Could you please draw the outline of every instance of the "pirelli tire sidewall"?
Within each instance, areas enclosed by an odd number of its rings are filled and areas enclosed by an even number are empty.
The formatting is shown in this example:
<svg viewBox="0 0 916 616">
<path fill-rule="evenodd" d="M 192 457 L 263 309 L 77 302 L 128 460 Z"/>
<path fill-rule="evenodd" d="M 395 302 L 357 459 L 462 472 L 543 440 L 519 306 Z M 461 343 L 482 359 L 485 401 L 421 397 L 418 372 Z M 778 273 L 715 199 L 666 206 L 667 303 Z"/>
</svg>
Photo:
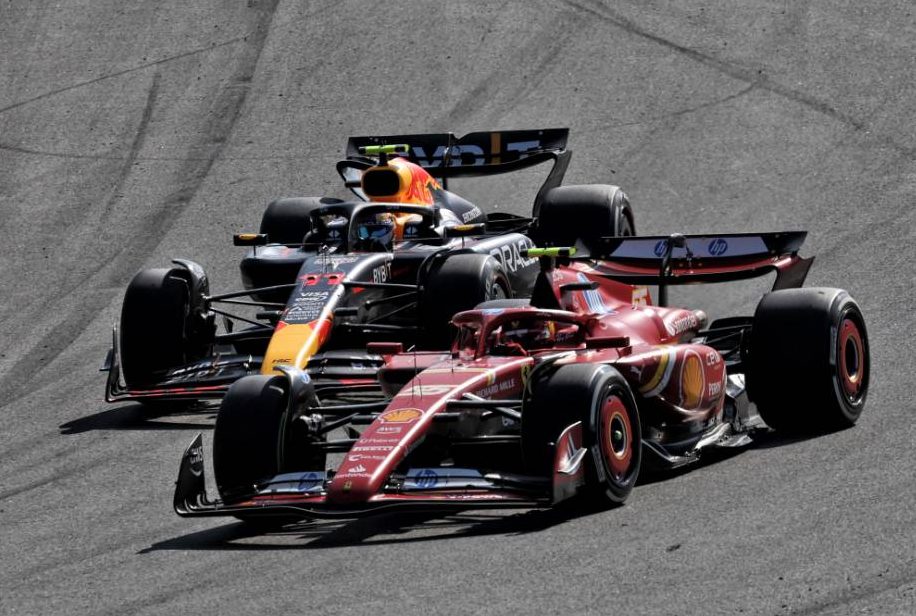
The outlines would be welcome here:
<svg viewBox="0 0 916 616">
<path fill-rule="evenodd" d="M 635 235 L 635 221 L 632 208 L 624 191 L 619 186 L 600 184 L 559 186 L 548 191 L 540 208 L 534 236 L 538 244 L 556 246 L 572 246 L 581 241 L 588 245 L 602 237 Z"/>
<path fill-rule="evenodd" d="M 287 425 L 288 390 L 285 378 L 281 376 L 248 375 L 232 384 L 222 401 L 218 412 L 213 435 L 213 468 L 218 491 L 223 501 L 229 503 L 251 496 L 255 483 L 272 477 L 279 473 L 283 463 L 285 429 Z"/>
<path fill-rule="evenodd" d="M 119 329 L 122 374 L 129 388 L 144 388 L 160 380 L 163 371 L 183 365 L 202 353 L 194 341 L 192 286 L 183 268 L 153 268 L 143 270 L 136 274 L 129 284 L 123 301 Z"/>
<path fill-rule="evenodd" d="M 569 426 L 578 421 L 582 424 L 583 445 L 587 450 L 585 462 L 586 484 L 581 495 L 584 501 L 597 508 L 624 504 L 635 484 L 641 467 L 642 453 L 641 426 L 636 401 L 624 377 L 613 366 L 582 363 L 537 370 L 530 377 L 531 388 L 526 393 L 522 416 L 522 452 L 527 472 L 537 475 L 549 475 L 553 472 L 554 454 L 558 437 Z M 615 439 L 613 432 L 620 433 Z"/>
<path fill-rule="evenodd" d="M 870 350 L 863 313 L 855 301 L 845 290 L 829 288 L 804 288 L 775 291 L 764 296 L 756 308 L 747 355 L 747 382 L 749 395 L 766 423 L 778 431 L 789 433 L 823 432 L 853 426 L 863 410 L 868 391 L 870 375 Z"/>
</svg>

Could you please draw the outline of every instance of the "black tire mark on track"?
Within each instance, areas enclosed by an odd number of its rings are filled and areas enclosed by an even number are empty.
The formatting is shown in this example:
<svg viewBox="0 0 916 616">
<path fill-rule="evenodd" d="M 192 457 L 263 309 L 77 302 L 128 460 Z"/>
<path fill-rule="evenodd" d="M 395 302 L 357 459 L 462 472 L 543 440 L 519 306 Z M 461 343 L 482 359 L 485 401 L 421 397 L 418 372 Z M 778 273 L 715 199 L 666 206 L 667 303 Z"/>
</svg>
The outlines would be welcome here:
<svg viewBox="0 0 916 616">
<path fill-rule="evenodd" d="M 840 122 L 856 130 L 861 130 L 866 127 L 865 123 L 838 110 L 828 103 L 806 93 L 788 87 L 759 74 L 755 71 L 746 69 L 693 49 L 680 45 L 646 30 L 602 4 L 585 0 L 562 0 L 568 5 L 578 11 L 587 13 L 619 28 L 633 35 L 647 40 L 667 48 L 726 75 L 775 94 L 802 105 Z"/>
<path fill-rule="evenodd" d="M 595 125 L 589 130 L 610 129 L 653 124 L 657 122 L 692 114 L 702 110 L 718 106 L 744 96 L 750 93 L 756 89 L 757 84 L 755 83 L 747 86 L 734 93 L 690 107 L 677 110 L 657 116 L 650 117 L 643 120 L 624 122 L 607 122 Z"/>
<path fill-rule="evenodd" d="M 64 470 L 54 473 L 51 475 L 28 483 L 24 485 L 8 489 L 0 492 L 0 502 L 13 497 L 69 478 L 73 476 L 80 475 L 94 468 L 101 466 L 110 464 L 110 458 L 106 457 L 102 457 L 93 461 L 78 465 L 70 465 Z"/>
<path fill-rule="evenodd" d="M 832 593 L 827 598 L 816 601 L 800 609 L 787 611 L 791 616 L 816 616 L 827 613 L 851 613 L 850 609 L 853 603 L 906 586 L 916 587 L 916 563 L 910 562 L 906 567 L 895 569 L 892 573 L 889 569 L 879 576 L 873 577 L 858 585 L 845 590 Z"/>
<path fill-rule="evenodd" d="M 135 226 L 131 237 L 118 238 L 119 249 L 107 259 L 100 259 L 100 265 L 90 277 L 104 277 L 100 284 L 86 284 L 90 281 L 84 278 L 79 287 L 82 301 L 74 311 L 33 344 L 0 380 L 0 408 L 6 407 L 35 391 L 35 377 L 70 345 L 111 301 L 111 294 L 99 291 L 99 287 L 106 288 L 122 285 L 125 278 L 137 270 L 162 239 L 197 193 L 225 146 L 244 105 L 252 79 L 268 36 L 278 0 L 272 0 L 260 8 L 253 35 L 249 35 L 247 51 L 210 109 L 210 121 L 202 138 L 189 149 L 201 155 L 197 163 L 183 167 L 173 184 L 177 187 L 158 208 L 147 215 L 142 223 Z M 148 97 L 148 105 L 130 151 L 136 156 L 143 144 L 146 130 L 158 92 L 157 86 Z M 134 161 L 129 158 L 122 167 L 115 187 L 122 186 L 129 175 Z M 108 212 L 120 193 L 115 190 L 106 206 Z M 44 388 L 54 383 L 53 379 L 43 379 L 40 387 Z M 38 358 L 38 349 L 45 350 L 44 356 Z"/>
<path fill-rule="evenodd" d="M 146 103 L 138 127 L 126 158 L 119 172 L 117 179 L 109 197 L 104 206 L 102 215 L 105 219 L 110 213 L 116 201 L 120 199 L 124 185 L 141 150 L 146 139 L 148 127 L 160 88 L 161 73 L 156 72 L 153 77 L 152 83 L 149 89 Z"/>
<path fill-rule="evenodd" d="M 124 156 L 99 154 L 81 154 L 77 153 L 43 150 L 8 144 L 0 143 L 0 150 L 26 155 L 77 160 L 124 161 L 128 157 Z M 259 161 L 314 160 L 314 154 L 305 153 L 299 154 L 260 156 L 221 156 L 220 159 L 224 161 Z M 137 156 L 133 161 L 140 162 L 195 162 L 209 160 L 206 156 L 191 157 L 185 156 Z M 328 110 L 337 109 L 329 106 Z"/>
<path fill-rule="evenodd" d="M 245 35 L 222 42 L 199 48 L 136 66 L 100 76 L 96 78 L 49 91 L 21 101 L 0 108 L 1 114 L 38 101 L 113 78 L 144 70 L 148 68 L 190 56 L 203 53 L 247 40 L 249 35 Z"/>
<path fill-rule="evenodd" d="M 87 316 L 94 316 L 104 305 L 97 294 L 86 299 L 91 307 L 82 304 L 32 345 L 0 381 L 0 393 L 9 391 L 8 398 L 0 406 L 6 406 L 22 397 L 22 393 L 13 393 L 19 389 L 28 392 L 23 385 L 29 382 L 30 375 L 39 371 L 42 365 L 49 363 L 75 340 L 84 329 Z M 136 158 L 145 141 L 149 122 L 159 93 L 160 75 L 158 71 L 154 76 L 147 95 L 147 99 L 127 157 L 121 167 L 109 197 L 104 205 L 101 220 L 107 219 L 114 205 L 119 199 L 125 183 L 130 174 Z M 100 259 L 81 280 L 70 283 L 67 288 L 60 289 L 61 296 L 66 296 L 73 292 L 111 264 L 110 260 Z M 43 356 L 42 349 L 49 349 Z"/>
<path fill-rule="evenodd" d="M 532 91 L 548 76 L 552 65 L 559 61 L 561 52 L 567 45 L 567 35 L 578 27 L 582 20 L 574 16 L 571 20 L 569 15 L 559 15 L 531 37 L 527 44 L 519 48 L 496 69 L 482 78 L 477 85 L 472 88 L 455 102 L 447 113 L 438 118 L 435 125 L 450 127 L 461 124 L 471 119 L 480 108 L 478 102 L 505 100 L 512 102 L 519 100 Z M 501 116 L 512 108 L 496 103 L 490 111 L 489 116 Z"/>
</svg>

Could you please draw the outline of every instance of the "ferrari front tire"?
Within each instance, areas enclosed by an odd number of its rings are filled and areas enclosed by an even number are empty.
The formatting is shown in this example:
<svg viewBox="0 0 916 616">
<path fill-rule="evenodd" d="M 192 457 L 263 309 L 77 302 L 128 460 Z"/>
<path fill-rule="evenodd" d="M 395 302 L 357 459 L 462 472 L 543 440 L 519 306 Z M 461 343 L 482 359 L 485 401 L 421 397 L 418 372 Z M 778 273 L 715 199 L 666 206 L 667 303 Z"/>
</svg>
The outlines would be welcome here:
<svg viewBox="0 0 916 616">
<path fill-rule="evenodd" d="M 287 395 L 284 378 L 280 376 L 248 375 L 232 384 L 222 401 L 218 412 L 213 437 L 213 462 L 215 479 L 220 496 L 227 503 L 250 497 L 257 482 L 279 474 L 282 464 L 287 405 Z"/>
<path fill-rule="evenodd" d="M 588 450 L 585 461 L 586 485 L 582 495 L 586 501 L 598 506 L 616 506 L 624 503 L 635 485 L 641 465 L 641 429 L 636 401 L 624 377 L 612 366 L 600 364 L 575 364 L 558 367 L 552 374 L 536 379 L 522 412 L 522 452 L 528 472 L 539 476 L 552 475 L 556 442 L 562 431 L 577 421 L 582 422 L 583 444 Z"/>
</svg>

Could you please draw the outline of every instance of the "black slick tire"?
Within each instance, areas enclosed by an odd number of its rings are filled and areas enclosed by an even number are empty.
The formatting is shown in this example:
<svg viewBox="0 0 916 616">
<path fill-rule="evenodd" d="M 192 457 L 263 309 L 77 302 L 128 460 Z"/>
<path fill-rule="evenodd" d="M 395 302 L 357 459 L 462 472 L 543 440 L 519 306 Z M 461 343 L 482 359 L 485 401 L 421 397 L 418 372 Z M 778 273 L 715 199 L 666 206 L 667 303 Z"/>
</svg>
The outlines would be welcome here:
<svg viewBox="0 0 916 616">
<path fill-rule="evenodd" d="M 282 376 L 249 375 L 233 383 L 223 399 L 219 409 L 213 435 L 213 468 L 218 491 L 222 499 L 227 503 L 250 496 L 256 482 L 277 475 L 282 467 L 287 405 L 287 394 L 285 380 Z"/>
<path fill-rule="evenodd" d="M 635 236 L 635 225 L 633 213 L 626 194 L 617 186 L 598 184 L 592 185 L 573 185 L 556 187 L 547 192 L 539 212 L 536 233 L 538 243 L 556 246 L 574 246 L 579 239 L 587 245 L 602 237 L 609 236 Z"/>
<path fill-rule="evenodd" d="M 251 496 L 257 483 L 285 472 L 323 470 L 326 462 L 325 453 L 310 446 L 310 441 L 302 430 L 303 424 L 298 417 L 289 418 L 287 382 L 283 376 L 250 375 L 236 381 L 229 389 L 220 406 L 213 436 L 213 466 L 218 492 L 225 503 L 230 504 Z M 279 514 L 275 515 L 246 515 L 242 513 L 235 516 L 259 530 L 266 530 L 305 519 L 302 515 Z M 317 402 L 310 399 L 309 404 Z"/>
<path fill-rule="evenodd" d="M 505 299 L 511 297 L 511 286 L 502 265 L 490 255 L 468 253 L 450 256 L 432 267 L 426 279 L 422 296 L 421 315 L 423 330 L 421 345 L 426 348 L 445 348 L 450 345 L 452 334 L 450 320 L 458 312 L 472 309 L 483 302 Z"/>
<path fill-rule="evenodd" d="M 122 306 L 119 332 L 122 374 L 129 388 L 141 389 L 155 384 L 158 374 L 162 371 L 182 365 L 193 359 L 189 343 L 190 294 L 189 285 L 178 269 L 155 268 L 140 271 L 129 283 Z"/>
<path fill-rule="evenodd" d="M 266 234 L 270 243 L 289 244 L 300 244 L 307 233 L 311 232 L 311 212 L 323 205 L 342 203 L 339 199 L 324 197 L 291 197 L 277 199 L 269 204 L 263 214 L 260 226 L 260 233 Z"/>
<path fill-rule="evenodd" d="M 796 434 L 830 431 L 850 427 L 857 421 L 863 409 L 869 386 L 870 354 L 864 318 L 858 305 L 844 290 L 829 288 L 804 288 L 775 291 L 764 296 L 755 312 L 748 352 L 747 391 L 764 421 L 772 428 L 783 433 Z"/>
<path fill-rule="evenodd" d="M 574 364 L 560 367 L 534 378 L 522 412 L 522 451 L 527 472 L 540 476 L 551 476 L 556 442 L 562 431 L 577 421 L 582 421 L 584 447 L 588 449 L 586 457 L 586 485 L 582 494 L 582 499 L 592 506 L 605 507 L 623 504 L 633 489 L 641 467 L 641 428 L 635 399 L 626 381 L 614 367 L 598 364 Z"/>
</svg>

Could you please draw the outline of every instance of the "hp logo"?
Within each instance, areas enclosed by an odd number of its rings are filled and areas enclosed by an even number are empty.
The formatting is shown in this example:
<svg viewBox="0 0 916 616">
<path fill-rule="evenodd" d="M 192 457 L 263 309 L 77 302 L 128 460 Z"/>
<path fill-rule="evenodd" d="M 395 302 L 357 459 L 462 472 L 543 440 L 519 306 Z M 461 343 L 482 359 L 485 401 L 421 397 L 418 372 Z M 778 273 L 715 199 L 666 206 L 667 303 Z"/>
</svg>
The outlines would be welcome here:
<svg viewBox="0 0 916 616">
<path fill-rule="evenodd" d="M 668 240 L 662 239 L 657 242 L 654 247 L 653 251 L 656 256 L 661 257 L 665 254 L 666 249 Z"/>
<path fill-rule="evenodd" d="M 708 246 L 708 251 L 710 255 L 715 256 L 719 256 L 725 253 L 728 249 L 728 245 L 727 241 L 721 238 L 718 238 L 711 241 Z"/>
<path fill-rule="evenodd" d="M 422 488 L 430 488 L 435 487 L 438 483 L 438 476 L 436 472 L 430 469 L 423 469 L 418 474 L 416 481 L 417 485 Z"/>
<path fill-rule="evenodd" d="M 321 478 L 315 473 L 308 473 L 300 477 L 298 488 L 299 491 L 306 491 L 315 487 L 320 484 Z"/>
</svg>

